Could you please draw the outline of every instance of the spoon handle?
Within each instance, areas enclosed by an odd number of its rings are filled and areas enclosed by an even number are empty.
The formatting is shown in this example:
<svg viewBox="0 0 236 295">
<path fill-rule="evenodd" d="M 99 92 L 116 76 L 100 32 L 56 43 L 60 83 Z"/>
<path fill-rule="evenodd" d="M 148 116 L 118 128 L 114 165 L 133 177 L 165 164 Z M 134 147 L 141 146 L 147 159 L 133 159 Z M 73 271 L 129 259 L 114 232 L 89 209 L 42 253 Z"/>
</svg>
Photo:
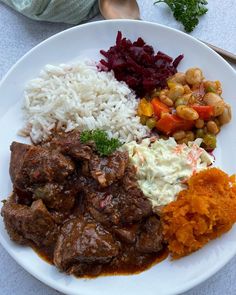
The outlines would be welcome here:
<svg viewBox="0 0 236 295">
<path fill-rule="evenodd" d="M 225 58 L 229 60 L 230 62 L 235 63 L 236 63 L 236 55 L 232 53 L 220 48 L 215 46 L 215 45 L 210 44 L 204 41 L 200 40 L 203 43 L 212 49 L 220 55 Z"/>
</svg>

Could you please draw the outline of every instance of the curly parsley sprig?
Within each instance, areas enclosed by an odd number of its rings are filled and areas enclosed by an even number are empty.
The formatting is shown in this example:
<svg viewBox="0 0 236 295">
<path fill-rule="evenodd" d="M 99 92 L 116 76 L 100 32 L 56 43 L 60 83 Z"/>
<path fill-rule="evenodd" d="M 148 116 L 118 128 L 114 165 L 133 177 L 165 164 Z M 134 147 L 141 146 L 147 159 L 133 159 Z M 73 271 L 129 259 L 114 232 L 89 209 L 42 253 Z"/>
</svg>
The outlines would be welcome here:
<svg viewBox="0 0 236 295">
<path fill-rule="evenodd" d="M 90 130 L 92 131 L 87 130 L 83 131 L 80 135 L 80 139 L 81 143 L 87 143 L 91 141 L 92 141 L 96 144 L 95 145 L 97 151 L 101 156 L 105 156 L 109 155 L 121 146 L 121 142 L 118 139 L 114 138 L 109 139 L 107 134 L 106 132 L 102 130 L 97 129 L 95 130 Z"/>
<path fill-rule="evenodd" d="M 163 3 L 167 4 L 170 8 L 171 9 L 176 20 L 182 23 L 186 32 L 190 32 L 198 25 L 199 21 L 199 17 L 205 14 L 208 10 L 205 6 L 209 3 L 205 0 L 159 0 L 154 2 L 154 4 Z"/>
</svg>

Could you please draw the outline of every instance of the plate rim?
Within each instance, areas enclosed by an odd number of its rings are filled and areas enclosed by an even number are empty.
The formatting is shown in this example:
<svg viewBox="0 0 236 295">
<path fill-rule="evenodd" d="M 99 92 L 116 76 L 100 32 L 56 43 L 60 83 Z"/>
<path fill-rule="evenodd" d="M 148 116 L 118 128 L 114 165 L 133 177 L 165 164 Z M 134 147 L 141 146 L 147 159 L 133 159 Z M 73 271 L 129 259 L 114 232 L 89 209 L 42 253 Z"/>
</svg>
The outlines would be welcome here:
<svg viewBox="0 0 236 295">
<path fill-rule="evenodd" d="M 117 20 L 100 20 L 82 24 L 75 26 L 59 32 L 53 35 L 39 43 L 28 51 L 12 65 L 8 71 L 4 74 L 0 82 L 0 89 L 5 82 L 19 64 L 27 58 L 31 53 L 39 48 L 51 40 L 61 36 L 69 32 L 79 30 L 80 28 L 96 26 L 105 23 L 138 23 L 142 22 L 144 24 L 155 26 L 165 30 L 171 31 L 199 44 L 202 46 L 212 54 L 219 60 L 224 63 L 224 65 L 232 74 L 236 76 L 236 72 L 230 64 L 222 57 L 212 49 L 202 42 L 194 37 L 176 29 L 160 24 L 148 21 L 133 20 L 125 19 L 121 19 Z M 67 289 L 64 285 L 57 288 L 56 283 L 53 281 L 40 276 L 36 270 L 32 269 L 22 262 L 13 249 L 9 248 L 3 236 L 0 233 L 0 242 L 3 247 L 14 260 L 24 269 L 30 274 L 43 283 L 48 286 L 60 292 L 67 294 L 84 294 L 79 291 L 79 293 L 73 293 L 75 292 L 68 293 Z M 216 267 L 212 267 L 211 271 L 202 274 L 189 282 L 186 282 L 181 288 L 176 287 L 176 292 L 165 293 L 169 295 L 180 294 L 189 290 L 204 282 L 216 273 L 228 263 L 236 254 L 236 248 L 234 253 L 226 259 L 221 261 Z M 4 111 L 3 116 L 5 115 L 11 106 Z"/>
</svg>

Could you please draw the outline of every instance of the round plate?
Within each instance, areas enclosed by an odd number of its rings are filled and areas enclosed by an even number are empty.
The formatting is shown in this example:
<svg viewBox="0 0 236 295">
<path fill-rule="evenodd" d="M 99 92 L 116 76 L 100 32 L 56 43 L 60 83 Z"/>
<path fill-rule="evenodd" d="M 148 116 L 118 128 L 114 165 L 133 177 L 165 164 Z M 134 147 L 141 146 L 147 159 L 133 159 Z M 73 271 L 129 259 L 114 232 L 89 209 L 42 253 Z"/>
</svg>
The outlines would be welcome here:
<svg viewBox="0 0 236 295">
<path fill-rule="evenodd" d="M 82 58 L 91 58 L 98 61 L 101 57 L 99 53 L 99 49 L 107 49 L 115 43 L 116 34 L 119 29 L 124 36 L 133 40 L 142 37 L 148 44 L 153 45 L 155 50 L 160 50 L 174 57 L 184 52 L 185 57 L 178 70 L 185 70 L 190 67 L 198 67 L 202 69 L 206 78 L 210 80 L 221 80 L 223 88 L 223 95 L 226 101 L 231 104 L 233 111 L 233 120 L 223 128 L 218 138 L 218 146 L 215 153 L 217 166 L 229 173 L 236 172 L 235 164 L 236 160 L 236 138 L 234 134 L 236 126 L 235 117 L 236 104 L 235 95 L 236 76 L 233 70 L 223 59 L 210 49 L 195 39 L 179 31 L 148 22 L 121 20 L 115 21 L 102 21 L 78 26 L 58 34 L 41 43 L 24 56 L 9 72 L 0 85 L 1 108 L 0 113 L 1 118 L 0 151 L 0 198 L 5 198 L 10 194 L 12 187 L 8 172 L 10 155 L 9 146 L 13 140 L 23 141 L 23 139 L 17 136 L 17 130 L 22 126 L 21 107 L 23 95 L 23 90 L 27 81 L 37 76 L 46 63 L 54 64 L 65 63 Z M 137 275 L 127 276 L 107 276 L 94 279 L 80 279 L 58 272 L 56 268 L 39 258 L 31 248 L 19 246 L 10 241 L 1 218 L 0 225 L 0 242 L 14 259 L 31 274 L 46 284 L 66 294 L 96 295 L 101 294 L 105 295 L 136 294 L 156 294 L 160 295 L 177 294 L 192 288 L 212 275 L 229 261 L 236 254 L 236 227 L 222 237 L 211 242 L 201 250 L 189 256 L 176 261 L 167 259 L 148 270 Z"/>
</svg>

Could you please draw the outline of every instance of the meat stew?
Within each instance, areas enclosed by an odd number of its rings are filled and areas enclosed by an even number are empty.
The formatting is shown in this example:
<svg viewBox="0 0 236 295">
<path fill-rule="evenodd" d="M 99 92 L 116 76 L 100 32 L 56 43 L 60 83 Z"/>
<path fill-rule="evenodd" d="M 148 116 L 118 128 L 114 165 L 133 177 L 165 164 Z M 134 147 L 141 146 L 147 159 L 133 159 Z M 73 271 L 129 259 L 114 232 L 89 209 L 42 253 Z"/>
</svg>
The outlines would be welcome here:
<svg viewBox="0 0 236 295">
<path fill-rule="evenodd" d="M 56 135 L 48 142 L 40 145 L 34 146 L 13 142 L 11 146 L 11 152 L 10 173 L 13 184 L 13 194 L 4 204 L 1 213 L 10 238 L 18 244 L 29 245 L 61 271 L 81 277 L 92 277 L 104 274 L 130 274 L 139 272 L 144 270 L 167 256 L 167 250 L 162 237 L 160 219 L 152 210 L 151 204 L 138 187 L 135 177 L 134 168 L 129 162 L 126 152 L 117 151 L 107 157 L 102 157 L 97 154 L 92 144 L 81 144 L 77 130 L 66 134 L 62 133 Z"/>
</svg>

